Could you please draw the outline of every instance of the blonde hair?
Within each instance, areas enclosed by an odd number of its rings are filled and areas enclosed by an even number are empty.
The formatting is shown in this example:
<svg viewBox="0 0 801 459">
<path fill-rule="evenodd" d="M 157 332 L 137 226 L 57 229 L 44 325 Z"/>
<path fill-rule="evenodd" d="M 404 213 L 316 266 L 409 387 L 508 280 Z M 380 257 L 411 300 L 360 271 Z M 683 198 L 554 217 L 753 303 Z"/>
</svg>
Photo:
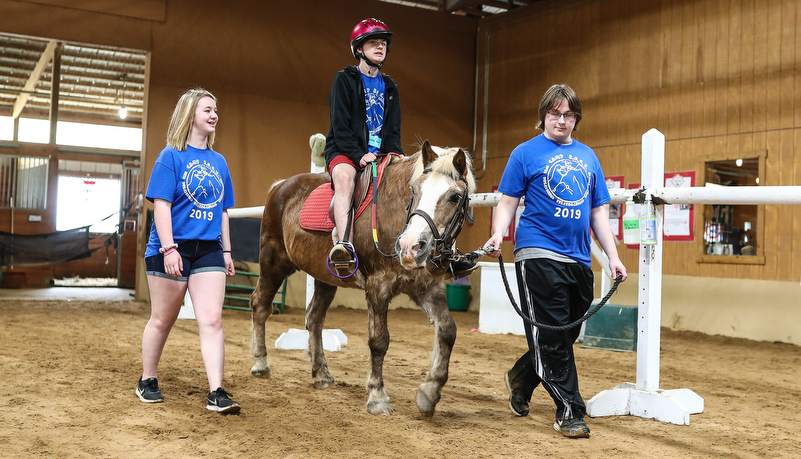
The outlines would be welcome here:
<svg viewBox="0 0 801 459">
<path fill-rule="evenodd" d="M 167 134 L 167 146 L 180 151 L 185 151 L 189 134 L 193 123 L 198 101 L 204 97 L 209 97 L 216 102 L 217 99 L 207 90 L 200 88 L 195 88 L 187 91 L 180 97 L 173 112 Z M 212 132 L 207 139 L 207 148 L 211 149 L 215 139 L 215 132 Z"/>
</svg>

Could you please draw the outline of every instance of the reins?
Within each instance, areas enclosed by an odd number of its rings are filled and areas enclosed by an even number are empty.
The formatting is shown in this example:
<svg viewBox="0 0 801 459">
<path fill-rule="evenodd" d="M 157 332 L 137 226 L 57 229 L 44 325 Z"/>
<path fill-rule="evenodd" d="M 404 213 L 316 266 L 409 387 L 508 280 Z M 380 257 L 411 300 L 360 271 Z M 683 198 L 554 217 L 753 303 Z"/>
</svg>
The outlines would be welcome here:
<svg viewBox="0 0 801 459">
<path fill-rule="evenodd" d="M 379 184 L 377 171 L 378 167 L 378 161 L 374 161 L 370 163 L 372 166 L 372 175 L 373 191 L 371 209 L 372 235 L 375 247 L 380 254 L 387 258 L 398 258 L 399 256 L 397 253 L 387 254 L 382 251 L 378 240 L 377 217 L 377 206 L 378 188 Z"/>
<path fill-rule="evenodd" d="M 590 310 L 581 318 L 569 324 L 558 326 L 538 323 L 524 314 L 514 299 L 506 274 L 502 254 L 498 257 L 501 275 L 508 297 L 517 314 L 527 323 L 535 327 L 555 331 L 562 331 L 571 329 L 579 325 L 587 320 L 604 306 L 615 292 L 622 281 L 622 276 L 617 276 L 612 286 L 604 297 L 600 301 L 597 305 Z M 494 247 L 482 247 L 473 252 L 466 254 L 465 258 L 472 261 L 493 251 Z"/>
</svg>

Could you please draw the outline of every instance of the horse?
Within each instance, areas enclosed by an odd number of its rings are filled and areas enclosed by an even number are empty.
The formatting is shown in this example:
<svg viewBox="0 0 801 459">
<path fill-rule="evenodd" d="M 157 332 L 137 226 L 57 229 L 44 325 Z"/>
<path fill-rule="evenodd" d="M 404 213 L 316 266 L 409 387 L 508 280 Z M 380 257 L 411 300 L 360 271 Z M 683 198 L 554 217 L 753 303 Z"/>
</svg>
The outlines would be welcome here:
<svg viewBox="0 0 801 459">
<path fill-rule="evenodd" d="M 469 196 L 476 188 L 469 155 L 459 148 L 442 148 L 433 146 L 426 140 L 419 151 L 410 156 L 398 156 L 385 167 L 382 182 L 375 192 L 373 215 L 362 215 L 353 222 L 353 243 L 359 258 L 354 275 L 346 279 L 334 275 L 327 264 L 327 255 L 333 244 L 331 232 L 303 230 L 298 223 L 302 206 L 314 189 L 330 182 L 329 174 L 300 174 L 276 183 L 269 190 L 261 224 L 259 278 L 250 299 L 252 314 L 252 375 L 271 377 L 265 342 L 265 322 L 272 312 L 272 299 L 285 278 L 297 268 L 314 277 L 314 293 L 305 315 L 309 339 L 309 353 L 314 388 L 325 389 L 334 382 L 323 351 L 322 332 L 326 314 L 339 287 L 364 289 L 369 315 L 368 327 L 369 365 L 366 384 L 368 412 L 375 415 L 388 415 L 394 410 L 384 387 L 383 363 L 390 341 L 387 320 L 388 304 L 400 293 L 406 293 L 426 314 L 435 331 L 435 336 L 430 369 L 418 389 L 416 399 L 418 410 L 425 417 L 432 417 L 448 377 L 449 362 L 456 335 L 456 326 L 447 306 L 445 279 L 450 261 L 456 259 L 455 240 L 467 214 Z"/>
</svg>

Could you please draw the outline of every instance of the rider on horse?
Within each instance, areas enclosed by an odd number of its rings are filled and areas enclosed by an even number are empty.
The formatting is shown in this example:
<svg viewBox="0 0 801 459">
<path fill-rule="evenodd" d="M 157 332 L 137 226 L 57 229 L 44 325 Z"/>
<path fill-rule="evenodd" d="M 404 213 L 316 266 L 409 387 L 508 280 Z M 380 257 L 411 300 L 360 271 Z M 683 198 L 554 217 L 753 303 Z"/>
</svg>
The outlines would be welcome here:
<svg viewBox="0 0 801 459">
<path fill-rule="evenodd" d="M 352 244 L 353 206 L 353 196 L 357 173 L 382 154 L 391 153 L 403 154 L 400 138 L 401 112 L 397 86 L 389 76 L 379 71 L 384 63 L 389 52 L 392 33 L 382 21 L 372 18 L 363 20 L 356 25 L 351 34 L 350 44 L 352 55 L 359 63 L 354 66 L 348 66 L 336 74 L 329 97 L 331 125 L 326 139 L 325 156 L 327 169 L 331 176 L 334 191 L 333 208 L 333 219 L 336 226 L 337 241 L 329 253 L 328 262 L 333 269 L 341 274 L 354 272 L 356 262 L 356 253 Z M 475 269 L 475 262 L 462 262 L 453 267 L 455 277 L 463 277 Z"/>
<path fill-rule="evenodd" d="M 352 31 L 350 43 L 352 53 L 359 63 L 355 66 L 348 66 L 336 74 L 329 97 L 331 126 L 326 139 L 325 156 L 327 168 L 331 176 L 335 194 L 333 213 L 338 240 L 329 253 L 329 262 L 336 270 L 352 270 L 355 263 L 355 251 L 352 244 L 351 212 L 356 173 L 376 159 L 377 154 L 393 152 L 403 154 L 400 139 L 401 116 L 397 86 L 390 77 L 379 72 L 389 51 L 392 33 L 382 21 L 375 19 L 365 19 L 357 24 Z"/>
</svg>

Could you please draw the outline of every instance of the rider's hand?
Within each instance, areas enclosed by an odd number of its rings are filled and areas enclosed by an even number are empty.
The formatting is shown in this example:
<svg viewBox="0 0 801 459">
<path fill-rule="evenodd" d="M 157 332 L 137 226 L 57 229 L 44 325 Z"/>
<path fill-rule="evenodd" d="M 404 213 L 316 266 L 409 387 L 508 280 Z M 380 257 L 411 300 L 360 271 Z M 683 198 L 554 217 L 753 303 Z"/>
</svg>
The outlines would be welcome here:
<svg viewBox="0 0 801 459">
<path fill-rule="evenodd" d="M 366 167 L 368 163 L 375 161 L 377 157 L 375 153 L 369 152 L 363 156 L 360 161 L 360 166 L 362 167 Z"/>
</svg>

